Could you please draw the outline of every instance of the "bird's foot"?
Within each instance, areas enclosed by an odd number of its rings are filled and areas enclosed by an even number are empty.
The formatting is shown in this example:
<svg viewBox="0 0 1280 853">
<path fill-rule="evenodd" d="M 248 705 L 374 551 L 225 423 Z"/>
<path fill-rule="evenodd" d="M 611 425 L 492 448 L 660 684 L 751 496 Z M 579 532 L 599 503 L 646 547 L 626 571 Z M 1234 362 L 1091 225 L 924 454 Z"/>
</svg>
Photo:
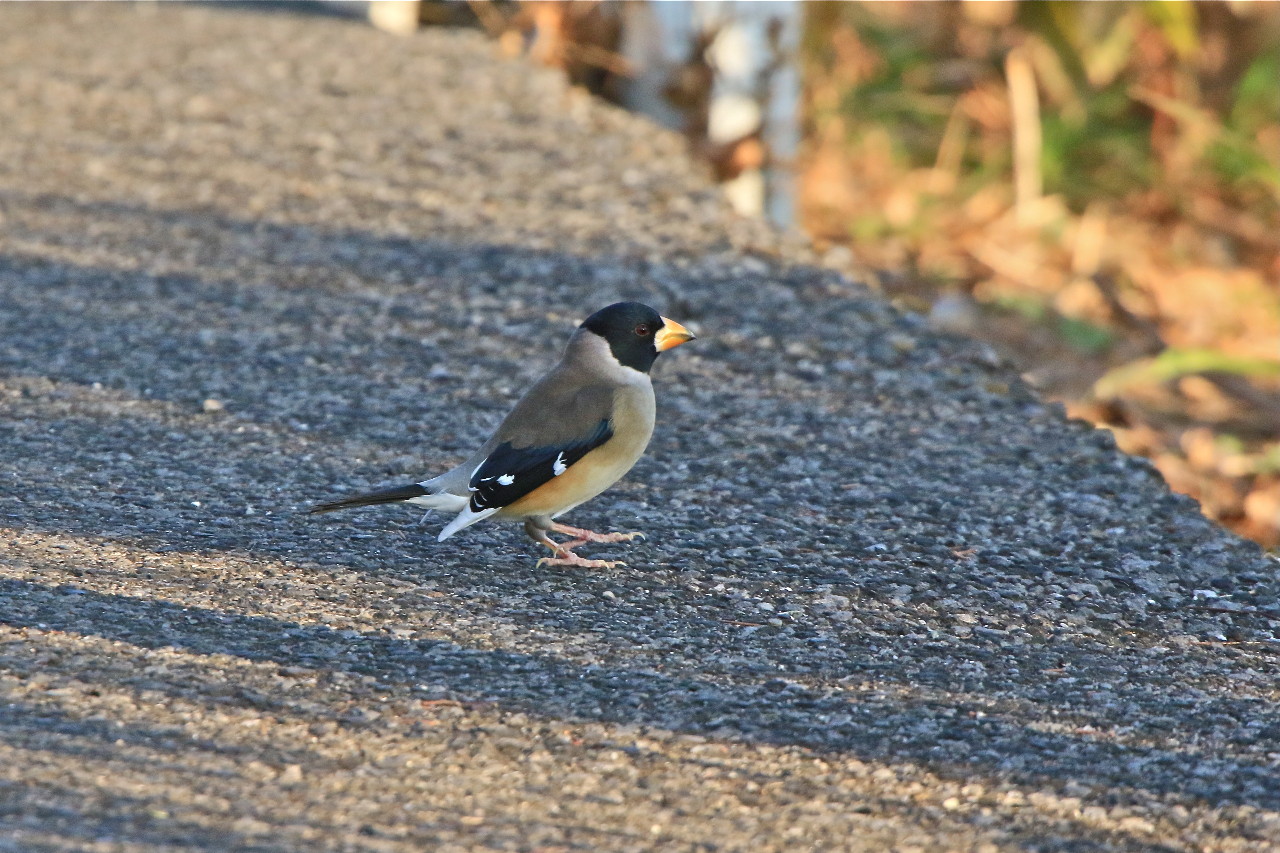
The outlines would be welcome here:
<svg viewBox="0 0 1280 853">
<path fill-rule="evenodd" d="M 612 533 L 604 534 L 560 524 L 553 524 L 548 528 L 542 528 L 532 522 L 526 522 L 525 529 L 534 540 L 553 551 L 553 556 L 539 559 L 535 567 L 546 565 L 572 566 L 588 568 L 613 568 L 619 566 L 626 566 L 625 562 L 582 558 L 574 553 L 573 549 L 588 542 L 611 543 L 628 541 L 644 534 L 638 533 Z M 571 541 L 558 544 L 547 535 L 548 530 L 573 537 Z"/>
<path fill-rule="evenodd" d="M 556 523 L 551 526 L 551 531 L 572 537 L 573 541 L 565 546 L 570 549 L 579 545 L 589 543 L 613 543 L 628 542 L 638 538 L 647 538 L 643 532 L 629 532 L 601 533 Z"/>
<path fill-rule="evenodd" d="M 577 555 L 567 548 L 559 547 L 555 549 L 555 557 L 543 557 L 537 561 L 536 568 L 540 568 L 544 565 L 559 566 L 571 566 L 587 568 L 601 568 L 610 569 L 627 564 L 621 561 L 612 561 L 584 558 Z"/>
</svg>

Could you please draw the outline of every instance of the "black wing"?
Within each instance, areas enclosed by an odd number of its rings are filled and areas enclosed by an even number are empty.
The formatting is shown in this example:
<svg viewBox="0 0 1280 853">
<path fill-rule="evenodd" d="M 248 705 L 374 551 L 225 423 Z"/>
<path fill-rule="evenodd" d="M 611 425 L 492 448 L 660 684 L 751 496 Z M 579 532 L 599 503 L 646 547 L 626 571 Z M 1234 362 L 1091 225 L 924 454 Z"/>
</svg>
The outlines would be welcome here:
<svg viewBox="0 0 1280 853">
<path fill-rule="evenodd" d="M 509 441 L 499 445 L 471 475 L 469 486 L 472 493 L 469 506 L 472 512 L 508 506 L 562 473 L 593 449 L 608 441 L 614 433 L 608 419 L 602 419 L 590 434 L 581 440 L 561 445 L 515 448 Z"/>
</svg>

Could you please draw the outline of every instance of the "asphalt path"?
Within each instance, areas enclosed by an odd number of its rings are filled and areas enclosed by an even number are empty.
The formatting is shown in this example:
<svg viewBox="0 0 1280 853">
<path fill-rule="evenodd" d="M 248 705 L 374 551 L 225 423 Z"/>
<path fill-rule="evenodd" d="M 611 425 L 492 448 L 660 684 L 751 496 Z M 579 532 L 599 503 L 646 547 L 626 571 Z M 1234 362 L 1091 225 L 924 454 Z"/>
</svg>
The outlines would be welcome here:
<svg viewBox="0 0 1280 853">
<path fill-rule="evenodd" d="M 398 39 L 351 19 L 234 6 L 0 3 L 0 851 L 839 850 L 1256 850 L 1280 848 L 1280 690 L 1276 685 L 1280 594 L 1276 560 L 1202 518 L 1191 500 L 1171 494 L 1151 466 L 1032 394 L 981 345 L 937 335 L 819 260 L 800 238 L 735 218 L 676 136 L 567 89 L 556 73 L 500 58 L 477 33 L 438 29 Z M 538 552 L 516 527 L 481 524 L 440 545 L 440 520 L 395 506 L 314 518 L 302 512 L 311 502 L 438 473 L 470 453 L 589 312 L 621 298 L 646 300 L 700 334 L 655 367 L 660 422 L 648 454 L 624 482 L 565 519 L 587 527 L 646 531 L 648 540 L 582 551 L 629 564 L 609 571 L 534 567 Z"/>
</svg>

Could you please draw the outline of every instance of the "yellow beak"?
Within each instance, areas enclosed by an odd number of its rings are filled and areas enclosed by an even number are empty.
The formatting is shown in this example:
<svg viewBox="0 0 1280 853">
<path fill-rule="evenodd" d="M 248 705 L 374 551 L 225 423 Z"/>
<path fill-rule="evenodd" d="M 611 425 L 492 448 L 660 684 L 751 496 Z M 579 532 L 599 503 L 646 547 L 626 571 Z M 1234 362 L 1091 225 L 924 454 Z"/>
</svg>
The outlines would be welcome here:
<svg viewBox="0 0 1280 853">
<path fill-rule="evenodd" d="M 673 348 L 696 338 L 695 336 L 680 324 L 666 317 L 662 317 L 663 325 L 656 334 L 654 340 L 655 348 L 660 352 Z"/>
</svg>

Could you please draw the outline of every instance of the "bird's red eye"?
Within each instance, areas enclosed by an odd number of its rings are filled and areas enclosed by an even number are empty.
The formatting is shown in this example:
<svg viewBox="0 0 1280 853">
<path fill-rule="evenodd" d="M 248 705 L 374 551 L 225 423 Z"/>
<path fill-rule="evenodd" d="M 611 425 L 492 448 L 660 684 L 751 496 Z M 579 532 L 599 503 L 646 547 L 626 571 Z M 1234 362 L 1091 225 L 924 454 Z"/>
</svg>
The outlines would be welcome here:
<svg viewBox="0 0 1280 853">
<path fill-rule="evenodd" d="M 646 336 L 650 334 L 650 327 L 646 324 L 641 323 L 635 327 L 634 332 L 639 336 Z"/>
</svg>

